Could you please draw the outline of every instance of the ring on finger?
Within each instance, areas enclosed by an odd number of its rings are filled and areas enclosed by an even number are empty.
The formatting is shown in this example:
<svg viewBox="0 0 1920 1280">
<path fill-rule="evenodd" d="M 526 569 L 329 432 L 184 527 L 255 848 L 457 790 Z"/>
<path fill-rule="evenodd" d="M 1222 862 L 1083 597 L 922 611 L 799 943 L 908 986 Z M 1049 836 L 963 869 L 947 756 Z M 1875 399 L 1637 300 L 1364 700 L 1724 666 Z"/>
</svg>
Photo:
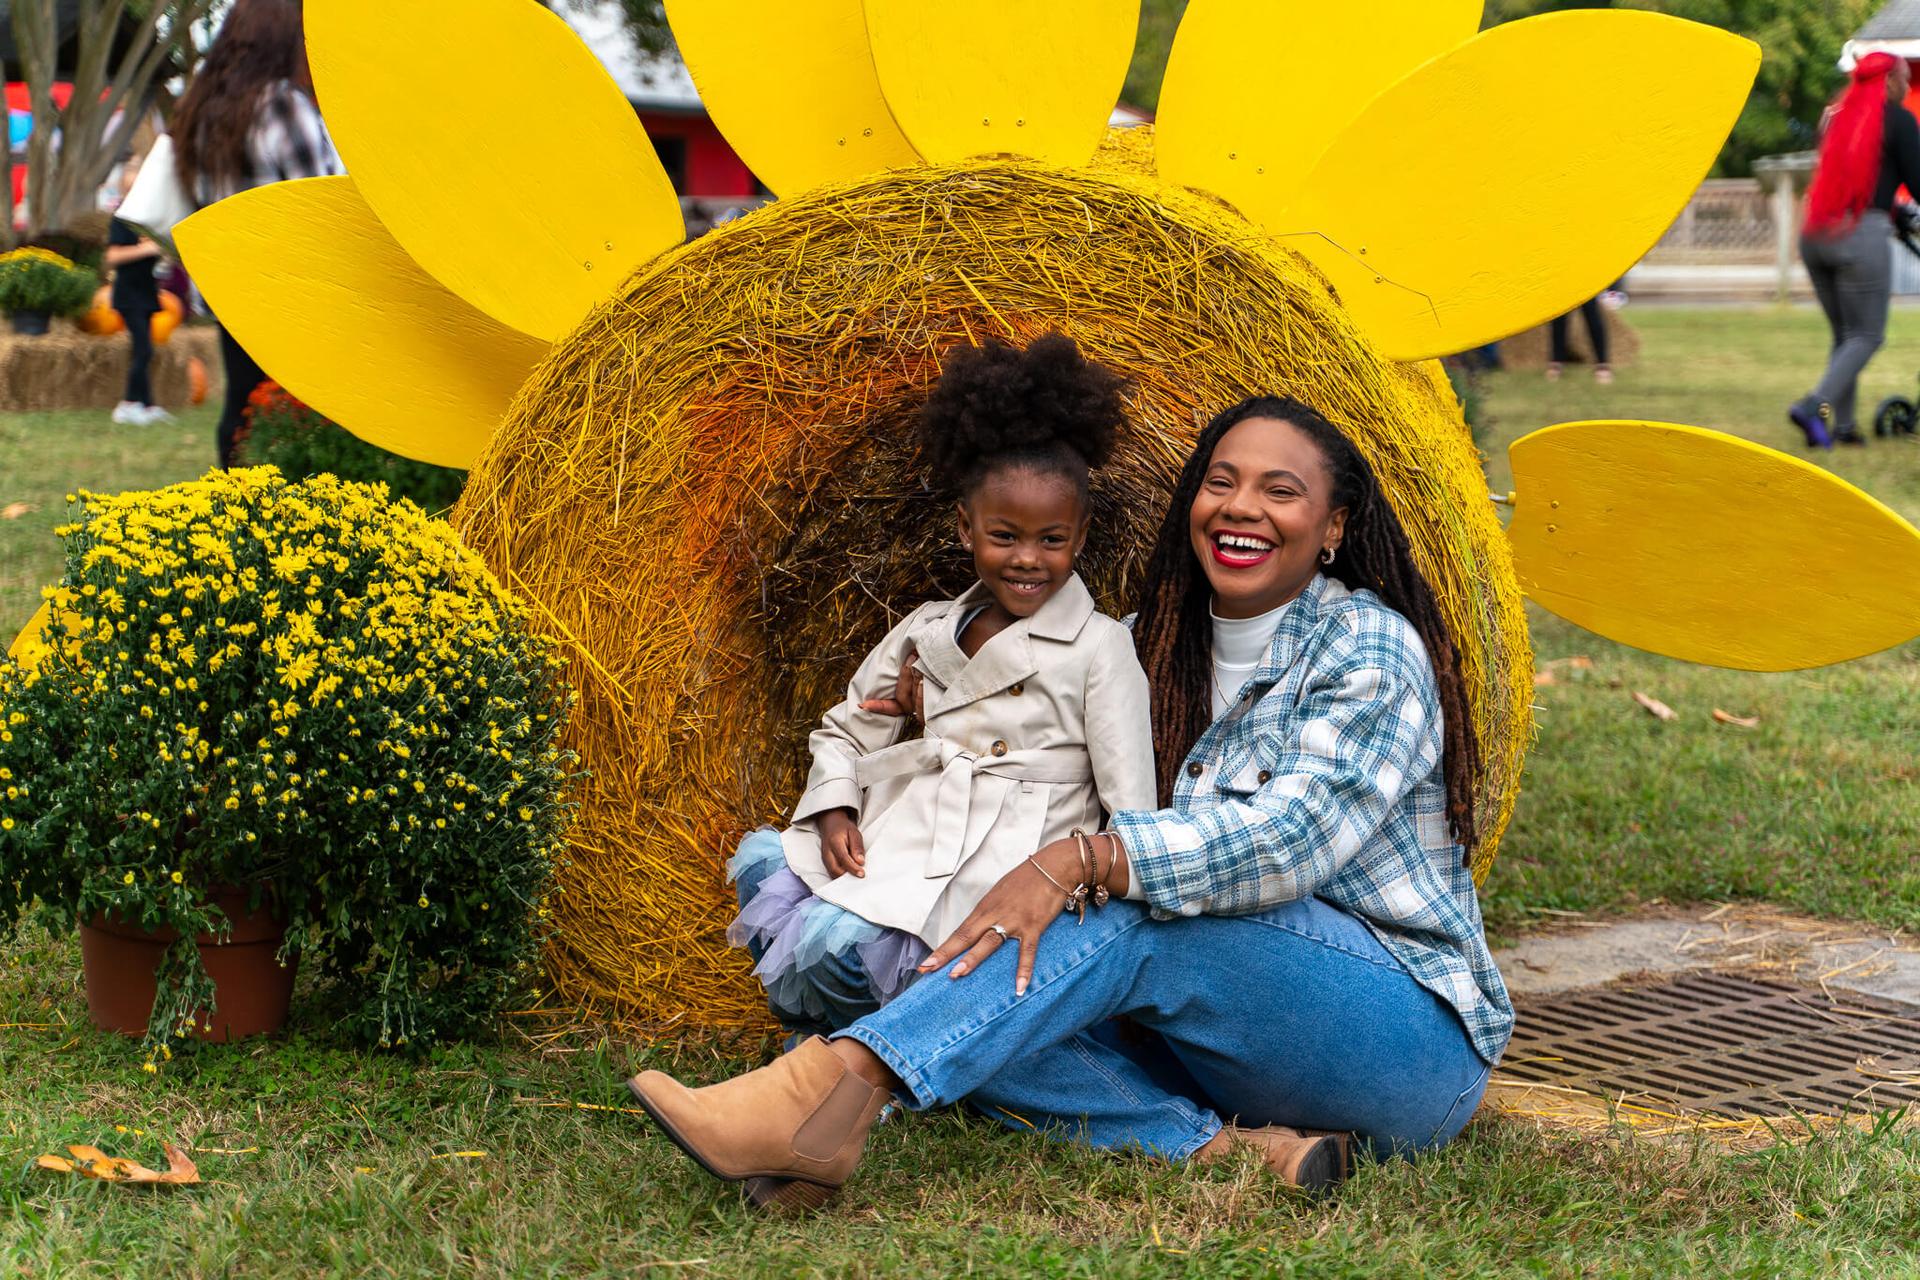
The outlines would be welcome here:
<svg viewBox="0 0 1920 1280">
<path fill-rule="evenodd" d="M 1012 939 L 1012 935 L 1001 925 L 996 923 L 987 926 L 988 930 L 996 934 L 1004 941 Z"/>
</svg>

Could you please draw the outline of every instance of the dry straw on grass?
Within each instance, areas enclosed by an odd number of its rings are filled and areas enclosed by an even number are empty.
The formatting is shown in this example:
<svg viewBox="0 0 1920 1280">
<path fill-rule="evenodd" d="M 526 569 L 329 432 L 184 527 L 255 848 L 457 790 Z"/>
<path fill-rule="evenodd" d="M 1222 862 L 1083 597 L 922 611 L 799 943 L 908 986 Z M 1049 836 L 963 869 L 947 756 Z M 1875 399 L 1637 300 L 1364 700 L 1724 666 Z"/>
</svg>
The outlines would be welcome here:
<svg viewBox="0 0 1920 1280">
<path fill-rule="evenodd" d="M 721 864 L 746 829 L 782 819 L 805 772 L 805 735 L 873 642 L 912 605 L 968 585 L 946 504 L 931 497 L 909 455 L 910 426 L 947 349 L 995 335 L 1023 341 L 1055 328 L 1134 381 L 1132 425 L 1116 462 L 1097 478 L 1095 531 L 1081 567 L 1106 612 L 1127 613 L 1173 478 L 1203 420 L 1252 393 L 1295 394 L 1350 431 L 1378 470 L 1461 642 L 1486 769 L 1483 874 L 1511 808 L 1530 731 L 1531 658 L 1510 557 L 1456 403 L 1432 367 L 1383 363 L 1360 338 L 1319 274 L 1224 207 L 1125 171 L 1067 173 L 1009 161 L 896 172 L 778 202 L 675 252 L 636 275 L 534 374 L 473 477 L 456 517 L 468 539 L 573 651 L 571 674 L 583 697 L 569 734 L 589 770 L 550 969 L 562 998 L 664 1028 L 759 1029 L 766 1013 L 745 959 L 722 938 L 733 907 Z"/>
</svg>

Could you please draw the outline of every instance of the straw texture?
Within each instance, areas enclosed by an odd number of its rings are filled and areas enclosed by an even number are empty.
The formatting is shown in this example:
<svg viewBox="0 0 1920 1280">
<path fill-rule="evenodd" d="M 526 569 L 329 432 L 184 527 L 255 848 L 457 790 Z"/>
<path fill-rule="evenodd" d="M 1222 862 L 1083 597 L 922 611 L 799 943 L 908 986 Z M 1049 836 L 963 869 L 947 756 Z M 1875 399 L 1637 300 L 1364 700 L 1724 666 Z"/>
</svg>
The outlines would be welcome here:
<svg viewBox="0 0 1920 1280">
<path fill-rule="evenodd" d="M 767 1014 L 746 962 L 722 937 L 733 907 L 721 865 L 745 830 L 782 819 L 805 776 L 805 737 L 870 646 L 910 607 L 969 585 L 948 505 L 932 498 L 910 457 L 911 425 L 947 349 L 993 335 L 1023 341 L 1055 328 L 1134 381 L 1130 430 L 1114 463 L 1095 479 L 1095 528 L 1081 568 L 1105 612 L 1128 613 L 1170 486 L 1200 424 L 1254 392 L 1297 396 L 1352 433 L 1381 476 L 1460 641 L 1487 767 L 1478 873 L 1485 874 L 1513 801 L 1530 732 L 1531 658 L 1514 570 L 1456 401 L 1428 367 L 1382 362 L 1345 317 L 1322 276 L 1216 201 L 1165 188 L 1137 171 L 1073 172 L 1002 160 L 896 172 L 774 203 L 645 267 L 534 373 L 472 477 L 455 517 L 466 538 L 572 652 L 571 678 L 582 693 L 568 739 L 589 770 L 548 964 L 562 998 L 664 1028 L 762 1029 Z"/>
</svg>

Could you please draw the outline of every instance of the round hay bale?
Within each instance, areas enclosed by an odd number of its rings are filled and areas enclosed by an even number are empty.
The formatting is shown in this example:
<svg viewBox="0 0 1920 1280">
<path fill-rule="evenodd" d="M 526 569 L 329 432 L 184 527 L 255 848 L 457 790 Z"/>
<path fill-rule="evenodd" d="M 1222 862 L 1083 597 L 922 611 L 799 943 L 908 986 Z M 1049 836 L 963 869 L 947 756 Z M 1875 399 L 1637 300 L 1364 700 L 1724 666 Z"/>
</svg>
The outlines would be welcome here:
<svg viewBox="0 0 1920 1280">
<path fill-rule="evenodd" d="M 1322 275 L 1219 204 L 1124 174 L 1068 173 L 1007 161 L 897 172 L 778 201 L 645 267 L 537 369 L 472 477 L 455 517 L 467 539 L 572 649 L 570 677 L 582 693 L 569 736 L 590 773 L 557 908 L 550 974 L 562 997 L 666 1026 L 760 1028 L 767 1018 L 746 958 L 722 937 L 734 907 L 721 864 L 746 829 L 783 820 L 805 776 L 807 733 L 884 630 L 917 602 L 958 592 L 971 581 L 946 504 L 929 494 L 911 458 L 911 427 L 947 349 L 995 335 L 1023 342 L 1055 328 L 1134 382 L 1129 432 L 1114 463 L 1095 478 L 1095 526 L 1080 568 L 1108 614 L 1127 613 L 1178 468 L 1207 417 L 1255 392 L 1298 395 L 1351 432 L 1380 475 L 1460 642 L 1487 770 L 1478 869 L 1484 873 L 1511 808 L 1530 731 L 1531 656 L 1510 556 L 1456 402 L 1427 366 L 1384 363 L 1348 321 Z"/>
</svg>

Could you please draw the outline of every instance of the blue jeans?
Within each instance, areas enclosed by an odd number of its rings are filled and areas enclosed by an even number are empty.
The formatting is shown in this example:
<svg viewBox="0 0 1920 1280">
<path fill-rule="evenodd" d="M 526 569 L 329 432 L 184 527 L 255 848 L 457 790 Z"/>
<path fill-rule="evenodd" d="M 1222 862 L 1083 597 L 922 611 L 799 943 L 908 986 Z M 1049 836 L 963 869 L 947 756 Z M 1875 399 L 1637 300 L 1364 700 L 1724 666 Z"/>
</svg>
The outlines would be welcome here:
<svg viewBox="0 0 1920 1280">
<path fill-rule="evenodd" d="M 1120 901 L 1088 914 L 1083 927 L 1064 915 L 1047 929 L 1027 995 L 1013 995 L 1017 946 L 1002 946 L 972 974 L 956 981 L 935 973 L 835 1035 L 864 1043 L 899 1077 L 916 1110 L 967 1100 L 1011 1126 L 1038 1129 L 1100 1148 L 1133 1148 L 1180 1161 L 1206 1143 L 1228 1118 L 1250 1126 L 1270 1124 L 1353 1132 L 1377 1154 L 1412 1154 L 1450 1141 L 1473 1115 L 1490 1075 L 1453 1010 L 1413 980 L 1358 919 L 1318 899 L 1306 899 L 1254 915 L 1155 921 L 1140 905 Z"/>
</svg>

